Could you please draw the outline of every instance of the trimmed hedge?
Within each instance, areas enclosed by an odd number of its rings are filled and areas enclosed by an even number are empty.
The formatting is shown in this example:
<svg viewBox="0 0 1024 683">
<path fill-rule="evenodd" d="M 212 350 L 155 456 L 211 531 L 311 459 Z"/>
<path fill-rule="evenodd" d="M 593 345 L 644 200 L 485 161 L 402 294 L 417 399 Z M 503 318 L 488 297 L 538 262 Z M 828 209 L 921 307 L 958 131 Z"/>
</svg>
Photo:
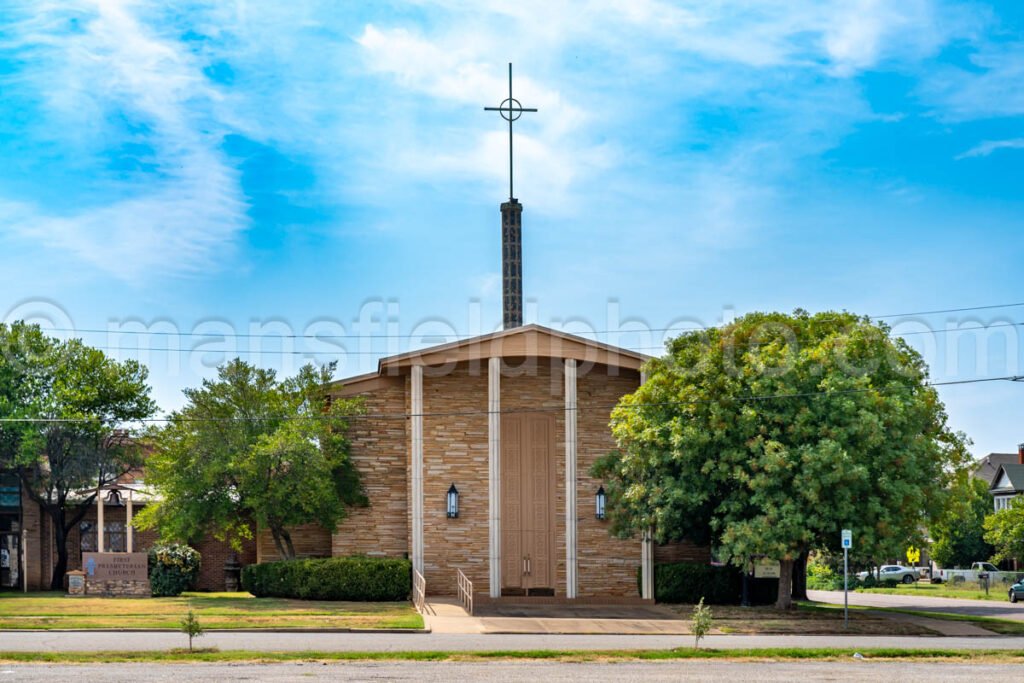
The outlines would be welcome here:
<svg viewBox="0 0 1024 683">
<path fill-rule="evenodd" d="M 241 577 L 243 589 L 258 597 L 274 597 L 316 600 L 373 601 L 400 601 L 408 599 L 411 592 L 411 561 L 401 559 L 350 557 L 345 558 L 305 559 L 247 565 L 243 570 Z"/>
<path fill-rule="evenodd" d="M 685 562 L 655 564 L 654 570 L 655 600 L 660 603 L 674 603 L 697 604 L 703 597 L 705 604 L 730 605 L 740 604 L 742 595 L 742 575 L 740 569 L 730 566 L 716 566 L 708 564 Z M 749 598 L 752 604 L 769 604 L 775 601 L 778 584 L 778 579 L 750 579 L 749 584 Z M 638 568 L 638 592 L 642 579 Z"/>
</svg>

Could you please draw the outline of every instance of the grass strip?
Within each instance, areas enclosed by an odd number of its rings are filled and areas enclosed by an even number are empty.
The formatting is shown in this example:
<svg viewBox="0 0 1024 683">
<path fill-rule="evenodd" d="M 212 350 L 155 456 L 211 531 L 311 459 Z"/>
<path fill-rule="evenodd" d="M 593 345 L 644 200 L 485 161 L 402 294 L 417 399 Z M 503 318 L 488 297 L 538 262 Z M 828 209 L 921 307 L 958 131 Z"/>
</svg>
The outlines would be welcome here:
<svg viewBox="0 0 1024 683">
<path fill-rule="evenodd" d="M 50 663 L 73 664 L 116 663 L 208 663 L 241 662 L 259 663 L 292 662 L 398 661 L 447 661 L 546 660 L 576 662 L 605 661 L 700 660 L 708 659 L 773 661 L 778 660 L 839 660 L 852 658 L 858 652 L 865 660 L 926 660 L 1024 662 L 1024 650 L 979 650 L 880 648 L 823 648 L 705 649 L 680 648 L 667 650 L 541 650 L 462 652 L 438 651 L 384 652 L 269 652 L 205 649 L 191 653 L 185 650 L 122 652 L 0 652 L 0 663 Z"/>
</svg>

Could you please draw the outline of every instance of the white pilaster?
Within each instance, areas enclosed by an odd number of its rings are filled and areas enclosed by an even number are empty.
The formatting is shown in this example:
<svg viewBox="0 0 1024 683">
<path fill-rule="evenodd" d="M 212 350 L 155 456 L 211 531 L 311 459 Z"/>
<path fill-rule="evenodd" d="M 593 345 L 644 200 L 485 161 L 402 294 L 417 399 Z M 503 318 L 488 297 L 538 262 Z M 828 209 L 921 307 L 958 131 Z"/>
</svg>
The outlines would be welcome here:
<svg viewBox="0 0 1024 683">
<path fill-rule="evenodd" d="M 577 597 L 577 526 L 578 522 L 577 505 L 577 367 L 575 359 L 564 360 L 565 401 L 565 503 L 566 519 L 565 528 L 566 550 L 566 597 L 572 599 Z"/>
<path fill-rule="evenodd" d="M 498 598 L 501 594 L 501 475 L 500 456 L 501 452 L 500 427 L 500 400 L 501 358 L 490 358 L 488 362 L 488 452 L 489 474 L 488 485 L 489 501 L 489 593 L 491 597 Z"/>
<path fill-rule="evenodd" d="M 423 518 L 423 366 L 413 365 L 411 375 L 411 439 L 412 521 L 412 560 L 414 569 L 422 574 L 424 569 Z"/>
<path fill-rule="evenodd" d="M 132 491 L 129 489 L 127 493 L 126 510 L 126 550 L 129 554 L 133 552 L 133 502 Z"/>
<path fill-rule="evenodd" d="M 97 503 L 97 551 L 101 553 L 105 551 L 105 532 L 104 515 L 105 507 L 103 497 L 104 492 L 98 488 L 96 497 Z"/>
<path fill-rule="evenodd" d="M 654 600 L 654 554 L 653 531 L 653 527 L 649 527 L 642 532 L 641 549 L 641 598 Z M 642 386 L 647 380 L 646 373 L 641 372 L 641 376 L 640 381 Z"/>
<path fill-rule="evenodd" d="M 643 532 L 642 539 L 641 591 L 641 597 L 644 599 L 654 599 L 654 587 L 653 530 L 649 527 Z"/>
</svg>

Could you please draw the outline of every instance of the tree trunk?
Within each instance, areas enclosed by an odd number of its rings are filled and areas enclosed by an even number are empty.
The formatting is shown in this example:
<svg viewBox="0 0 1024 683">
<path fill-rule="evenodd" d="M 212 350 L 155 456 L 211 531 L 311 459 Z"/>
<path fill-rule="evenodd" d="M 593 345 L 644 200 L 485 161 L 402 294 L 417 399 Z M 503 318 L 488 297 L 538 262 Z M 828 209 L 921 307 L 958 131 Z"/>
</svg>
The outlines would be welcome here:
<svg viewBox="0 0 1024 683">
<path fill-rule="evenodd" d="M 296 559 L 296 554 L 292 540 L 290 534 L 287 530 L 283 529 L 281 531 L 288 554 L 288 559 Z"/>
<path fill-rule="evenodd" d="M 81 521 L 85 516 L 95 498 L 93 495 L 84 502 L 72 516 L 70 520 L 67 519 L 67 512 L 66 503 L 59 503 L 46 506 L 46 510 L 50 516 L 52 525 L 54 529 L 54 539 L 57 556 L 51 580 L 51 590 L 64 590 L 64 580 L 69 564 L 69 556 L 67 546 L 67 540 L 70 533 Z"/>
<path fill-rule="evenodd" d="M 782 609 L 786 610 L 791 609 L 793 605 L 792 601 L 793 573 L 794 559 L 784 559 L 780 561 L 780 574 L 777 598 L 775 606 L 778 609 Z"/>
<path fill-rule="evenodd" d="M 49 511 L 54 529 L 54 537 L 57 556 L 51 579 L 50 589 L 56 591 L 64 591 L 64 578 L 68 568 L 67 533 L 64 509 L 60 507 Z"/>
<path fill-rule="evenodd" d="M 809 557 L 809 551 L 803 551 L 797 556 L 793 571 L 793 583 L 792 598 L 795 600 L 808 600 L 807 593 L 807 565 Z"/>
<path fill-rule="evenodd" d="M 280 528 L 271 525 L 270 530 L 278 555 L 281 560 L 293 559 L 288 554 L 283 541 Z"/>
</svg>

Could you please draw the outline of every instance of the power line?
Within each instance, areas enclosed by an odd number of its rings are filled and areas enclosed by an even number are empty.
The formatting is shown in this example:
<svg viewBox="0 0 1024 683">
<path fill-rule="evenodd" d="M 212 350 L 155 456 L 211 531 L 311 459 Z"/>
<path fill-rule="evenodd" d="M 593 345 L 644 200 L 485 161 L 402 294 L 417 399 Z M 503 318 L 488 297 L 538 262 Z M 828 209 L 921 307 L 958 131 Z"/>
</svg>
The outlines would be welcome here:
<svg viewBox="0 0 1024 683">
<path fill-rule="evenodd" d="M 320 341 L 343 339 L 401 339 L 412 338 L 412 334 L 355 334 L 333 335 L 299 334 L 211 333 L 175 331 L 117 330 L 93 328 L 45 328 L 49 332 L 60 332 L 90 334 L 125 335 L 140 335 L 164 337 L 186 337 L 252 339 L 308 339 Z M 902 313 L 866 316 L 873 320 L 975 311 L 1024 307 L 1023 302 Z M 643 330 L 628 330 L 616 329 L 594 330 L 567 334 L 592 335 L 616 333 L 627 335 L 647 332 L 698 331 L 713 329 L 717 326 L 709 327 L 675 327 L 647 328 Z M 480 335 L 428 335 L 418 335 L 420 338 L 441 337 L 458 340 L 473 338 Z"/>
<path fill-rule="evenodd" d="M 497 411 L 478 410 L 410 413 L 369 413 L 340 416 L 317 415 L 295 416 L 274 416 L 206 418 L 173 417 L 143 418 L 123 421 L 126 423 L 164 423 L 178 420 L 186 422 L 262 422 L 285 421 L 340 421 L 366 419 L 408 419 L 412 417 L 451 417 L 558 412 L 573 410 L 580 412 L 580 408 L 570 409 L 563 406 L 540 406 L 531 408 L 502 409 Z M 886 387 L 863 387 L 859 388 L 733 397 L 727 397 L 718 400 L 730 400 L 738 402 L 751 402 L 803 398 L 808 398 L 865 393 L 873 391 L 885 391 Z M 23 423 L 64 424 L 92 423 L 98 421 L 91 418 L 0 418 L 0 423 Z M 924 383 L 924 387 L 934 387 L 1005 381 L 1018 381 L 1024 379 L 1020 376 L 1006 376 Z M 685 405 L 701 405 L 715 403 L 715 399 L 635 403 L 621 406 L 628 409 Z M 617 403 L 587 406 L 588 410 L 611 410 L 621 405 Z"/>
<path fill-rule="evenodd" d="M 414 353 L 418 351 L 430 352 L 431 347 L 401 351 L 389 349 L 382 350 L 310 349 L 255 349 L 251 348 L 209 349 L 193 347 L 167 348 L 148 346 L 90 346 L 90 348 L 106 351 L 125 352 L 194 353 L 246 354 L 291 355 L 355 355 L 382 356 L 389 354 Z M 1024 322 L 1011 322 L 960 328 L 947 328 L 935 330 L 922 330 L 893 334 L 894 337 L 901 337 L 929 334 L 947 334 L 989 330 L 994 328 L 1023 327 Z M 622 347 L 636 351 L 664 351 L 664 345 L 656 346 L 638 346 Z M 694 328 L 689 331 L 699 331 L 719 328 Z M 767 345 L 775 342 L 769 341 L 751 345 Z M 639 334 L 643 331 L 634 331 L 623 334 Z M 262 337 L 262 339 L 275 339 L 275 337 Z M 451 335 L 445 337 L 445 339 L 452 339 Z M 286 339 L 291 337 L 280 337 Z"/>
</svg>

